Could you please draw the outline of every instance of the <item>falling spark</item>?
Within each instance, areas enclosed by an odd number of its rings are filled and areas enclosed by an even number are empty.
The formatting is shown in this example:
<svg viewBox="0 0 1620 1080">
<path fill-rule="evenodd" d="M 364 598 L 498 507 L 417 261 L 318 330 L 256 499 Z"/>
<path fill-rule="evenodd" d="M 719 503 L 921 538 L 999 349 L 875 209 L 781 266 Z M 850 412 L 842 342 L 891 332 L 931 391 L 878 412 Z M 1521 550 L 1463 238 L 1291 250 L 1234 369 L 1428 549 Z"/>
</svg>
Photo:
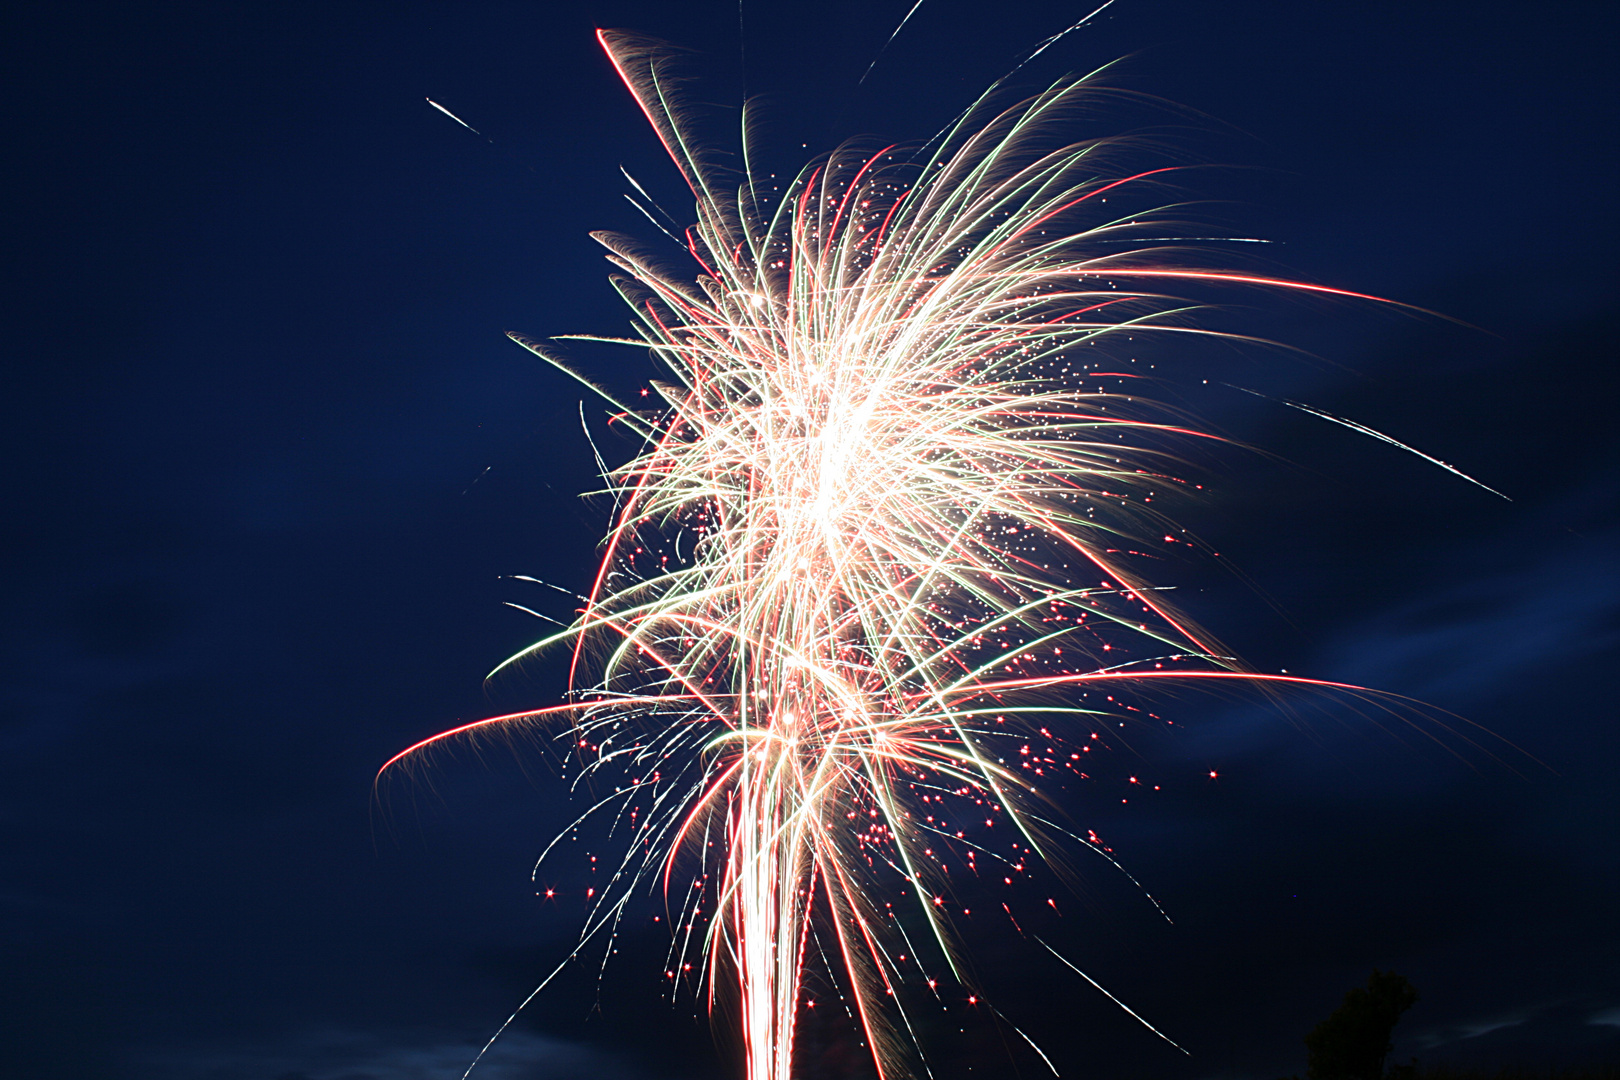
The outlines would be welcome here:
<svg viewBox="0 0 1620 1080">
<path fill-rule="evenodd" d="M 862 85 L 870 75 L 889 47 L 908 23 L 912 17 L 926 0 L 915 0 L 915 2 L 902 18 L 873 59 L 866 70 L 858 81 L 857 85 Z"/>
<path fill-rule="evenodd" d="M 1264 399 L 1278 401 L 1295 409 L 1342 426 L 1357 433 L 1366 435 L 1414 455 L 1482 489 L 1507 501 L 1512 501 L 1510 497 L 1461 471 L 1452 465 L 1416 449 L 1385 434 L 1359 423 L 1286 398 L 1274 398 L 1251 389 L 1230 384 L 1223 384 L 1232 388 Z"/>
<path fill-rule="evenodd" d="M 489 138 L 468 124 L 442 105 L 430 98 L 424 98 L 430 105 L 468 130 L 481 137 Z"/>
<path fill-rule="evenodd" d="M 1089 975 L 1040 938 L 1035 936 L 1035 941 L 1042 946 L 1063 964 L 1079 975 L 1154 1034 L 1185 1054 L 1191 1056 L 1189 1052 L 1176 1043 L 1133 1010 L 1127 1006 Z"/>
<path fill-rule="evenodd" d="M 997 85 L 1004 83 L 1025 66 L 1069 34 L 1084 27 L 1105 10 L 1113 4 L 1114 0 L 1106 0 L 1103 4 L 1072 25 L 1044 40 L 1027 56 L 998 81 Z"/>
<path fill-rule="evenodd" d="M 673 270 L 628 237 L 598 232 L 636 322 L 634 338 L 574 337 L 647 349 L 665 375 L 631 393 L 615 393 L 575 369 L 559 345 L 512 334 L 514 341 L 594 391 L 613 408 L 610 423 L 643 440 L 633 461 L 603 473 L 615 506 L 599 569 L 571 624 L 497 666 L 493 677 L 550 648 L 571 648 L 570 695 L 559 705 L 467 723 L 408 747 L 383 767 L 410 766 L 438 744 L 497 732 L 554 730 L 581 762 L 573 789 L 596 780 L 594 803 L 542 853 L 542 862 L 584 822 L 605 817 L 626 841 L 618 864 L 592 883 L 581 942 L 524 1004 L 594 940 L 609 956 L 632 897 L 653 887 L 669 904 L 671 992 L 689 980 L 738 1008 L 748 1080 L 789 1080 L 808 966 L 833 978 L 885 1080 L 924 1070 L 914 1020 L 948 977 L 971 1005 L 984 999 L 962 963 L 952 869 L 1013 885 L 1057 847 L 1077 844 L 1119 865 L 1097 834 L 1073 835 L 1045 816 L 1046 789 L 1086 781 L 1129 725 L 1165 725 L 1142 697 L 1155 685 L 1261 684 L 1346 693 L 1394 710 L 1356 687 L 1251 671 L 1175 610 L 1135 566 L 1187 540 L 1161 508 L 1164 494 L 1197 491 L 1183 476 L 1176 447 L 1216 437 L 1149 398 L 1130 341 L 1216 333 L 1192 323 L 1195 302 L 1160 291 L 1159 282 L 1364 294 L 1186 264 L 1184 249 L 1156 245 L 1164 215 L 1122 214 L 1106 200 L 1148 186 L 1164 169 L 1110 174 L 1107 141 L 1045 147 L 1038 138 L 1092 89 L 1088 79 L 1068 80 L 1007 109 L 979 102 L 921 151 L 836 149 L 784 180 L 719 165 L 681 108 L 666 46 L 624 32 L 600 31 L 601 43 L 691 189 L 698 221 L 678 235 L 692 269 Z"/>
</svg>

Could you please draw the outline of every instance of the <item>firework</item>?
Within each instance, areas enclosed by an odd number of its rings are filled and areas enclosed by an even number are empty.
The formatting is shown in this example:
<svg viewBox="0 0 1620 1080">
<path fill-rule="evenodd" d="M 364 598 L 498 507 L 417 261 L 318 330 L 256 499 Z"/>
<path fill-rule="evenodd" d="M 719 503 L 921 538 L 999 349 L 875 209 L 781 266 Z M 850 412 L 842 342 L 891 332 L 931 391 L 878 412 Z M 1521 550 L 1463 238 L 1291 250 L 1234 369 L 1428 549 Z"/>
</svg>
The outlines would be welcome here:
<svg viewBox="0 0 1620 1080">
<path fill-rule="evenodd" d="M 696 225 L 667 228 L 685 250 L 678 260 L 619 235 L 597 234 L 621 274 L 614 283 L 634 313 L 636 337 L 620 342 L 648 350 L 668 375 L 628 403 L 593 385 L 614 407 L 612 422 L 645 440 L 632 462 L 607 474 L 616 509 L 598 574 L 572 625 L 502 664 L 502 669 L 553 645 L 573 648 L 570 694 L 561 705 L 469 724 L 406 750 L 397 762 L 451 736 L 558 722 L 590 777 L 612 768 L 620 783 L 594 807 L 628 834 L 623 861 L 593 898 L 585 938 L 611 938 L 638 890 L 662 889 L 674 914 L 670 986 L 701 978 L 710 1002 L 739 1017 L 748 1080 L 788 1080 L 808 969 L 817 967 L 843 992 L 882 1077 L 906 1076 L 918 1061 L 912 1011 L 943 983 L 964 986 L 947 863 L 1005 864 L 1008 881 L 1064 837 L 1040 802 L 1042 786 L 1082 771 L 1106 717 L 1158 724 L 1122 694 L 1157 681 L 1248 680 L 1329 685 L 1247 671 L 1128 565 L 1138 554 L 1185 549 L 1191 541 L 1159 508 L 1186 484 L 1180 448 L 1211 435 L 1150 398 L 1152 386 L 1116 342 L 1213 333 L 1193 323 L 1194 304 L 1164 291 L 1190 282 L 1359 294 L 1189 265 L 1184 249 L 1161 242 L 1162 217 L 1110 210 L 1165 169 L 1122 175 L 1106 140 L 1051 147 L 1049 132 L 1092 87 L 1070 79 L 1008 109 L 981 101 L 922 149 L 835 150 L 783 183 L 750 172 L 747 110 L 740 171 L 710 153 L 681 108 L 665 50 L 645 38 L 605 31 L 600 40 L 696 197 Z M 512 335 L 520 344 L 583 381 L 556 346 Z"/>
</svg>

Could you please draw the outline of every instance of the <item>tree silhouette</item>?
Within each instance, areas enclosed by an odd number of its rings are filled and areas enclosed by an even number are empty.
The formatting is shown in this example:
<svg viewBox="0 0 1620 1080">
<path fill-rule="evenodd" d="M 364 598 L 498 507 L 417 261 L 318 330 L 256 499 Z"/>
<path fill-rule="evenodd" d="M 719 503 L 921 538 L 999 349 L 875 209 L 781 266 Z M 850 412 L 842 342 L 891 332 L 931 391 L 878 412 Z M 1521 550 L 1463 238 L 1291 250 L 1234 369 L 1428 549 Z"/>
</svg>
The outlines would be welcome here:
<svg viewBox="0 0 1620 1080">
<path fill-rule="evenodd" d="M 1391 1034 L 1402 1013 L 1420 998 L 1417 992 L 1404 976 L 1374 969 L 1365 988 L 1350 989 L 1338 1010 L 1315 1027 L 1304 1039 L 1308 1052 L 1307 1080 L 1380 1080 L 1385 1060 L 1392 1047 Z"/>
</svg>

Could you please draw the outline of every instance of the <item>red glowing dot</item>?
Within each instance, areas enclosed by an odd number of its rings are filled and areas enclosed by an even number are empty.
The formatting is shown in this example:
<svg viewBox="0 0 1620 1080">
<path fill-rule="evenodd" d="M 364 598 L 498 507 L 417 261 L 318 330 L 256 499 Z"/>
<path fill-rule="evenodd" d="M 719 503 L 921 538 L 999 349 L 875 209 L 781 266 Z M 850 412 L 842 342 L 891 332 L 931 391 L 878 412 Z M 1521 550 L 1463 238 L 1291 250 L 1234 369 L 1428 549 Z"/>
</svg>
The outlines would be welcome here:
<svg viewBox="0 0 1620 1080">
<path fill-rule="evenodd" d="M 1212 769 L 1208 774 L 1211 779 L 1218 777 L 1218 773 Z"/>
</svg>

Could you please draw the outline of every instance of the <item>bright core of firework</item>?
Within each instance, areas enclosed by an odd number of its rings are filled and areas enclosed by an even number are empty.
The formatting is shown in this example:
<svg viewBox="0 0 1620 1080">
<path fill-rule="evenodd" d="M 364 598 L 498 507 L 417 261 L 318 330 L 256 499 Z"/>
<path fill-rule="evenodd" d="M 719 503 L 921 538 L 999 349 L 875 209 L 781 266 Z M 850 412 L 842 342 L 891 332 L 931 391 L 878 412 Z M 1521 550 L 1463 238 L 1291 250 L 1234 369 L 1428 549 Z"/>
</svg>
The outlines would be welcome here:
<svg viewBox="0 0 1620 1080">
<path fill-rule="evenodd" d="M 911 993 L 940 993 L 917 954 L 965 984 L 942 853 L 970 849 L 969 863 L 1042 857 L 1057 833 L 1038 805 L 1038 784 L 1081 767 L 1099 716 L 1149 715 L 1114 699 L 1119 688 L 1154 680 L 1256 679 L 1175 612 L 1126 561 L 1188 542 L 1154 502 L 1179 487 L 1176 445 L 1211 436 L 1142 396 L 1152 388 L 1111 345 L 1131 337 L 1199 334 L 1190 303 L 1158 291 L 1177 280 L 1340 291 L 1188 266 L 1174 248 L 1154 244 L 1142 215 L 1113 216 L 1107 197 L 1153 174 L 1119 175 L 1102 140 L 1051 148 L 1046 135 L 1089 89 L 1071 80 L 1001 112 L 980 103 L 922 150 L 835 151 L 780 185 L 746 170 L 735 171 L 716 162 L 678 106 L 665 52 L 647 39 L 605 31 L 600 40 L 695 194 L 697 223 L 681 236 L 683 266 L 620 235 L 596 234 L 621 272 L 614 283 L 635 314 L 636 346 L 649 350 L 669 374 L 648 399 L 616 405 L 614 421 L 645 439 L 638 456 L 608 477 L 617 508 L 597 578 L 573 625 L 506 663 L 560 642 L 573 645 L 573 689 L 564 705 L 474 723 L 410 748 L 401 759 L 453 734 L 561 719 L 589 774 L 618 767 L 626 780 L 597 806 L 631 834 L 623 863 L 594 897 L 586 937 L 614 934 L 631 894 L 652 884 L 673 901 L 671 981 L 692 972 L 740 1018 L 748 1080 L 787 1080 L 811 964 L 842 988 L 882 1077 L 906 1075 L 916 1058 Z M 976 843 L 961 823 L 971 820 L 1011 842 Z M 516 339 L 567 371 L 557 347 Z M 1064 725 L 1081 736 L 1071 749 L 1052 733 Z"/>
</svg>

